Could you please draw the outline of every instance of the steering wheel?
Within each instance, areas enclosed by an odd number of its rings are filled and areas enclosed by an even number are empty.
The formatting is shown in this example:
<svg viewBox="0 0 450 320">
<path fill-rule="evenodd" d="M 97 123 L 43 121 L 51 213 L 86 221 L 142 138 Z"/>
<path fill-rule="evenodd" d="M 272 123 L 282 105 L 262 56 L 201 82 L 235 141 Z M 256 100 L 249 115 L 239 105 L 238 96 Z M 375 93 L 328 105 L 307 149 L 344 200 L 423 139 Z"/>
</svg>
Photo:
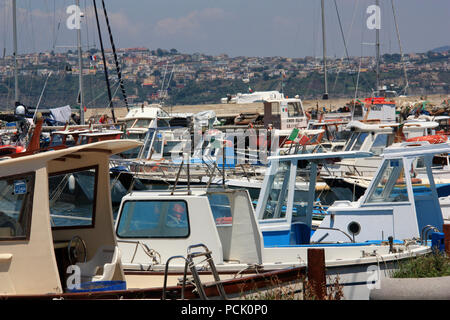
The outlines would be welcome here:
<svg viewBox="0 0 450 320">
<path fill-rule="evenodd" d="M 76 235 L 76 236 L 72 237 L 68 244 L 68 257 L 71 264 L 71 265 L 75 265 L 77 262 L 81 262 L 85 263 L 87 259 L 87 250 L 85 242 L 80 237 Z"/>
</svg>

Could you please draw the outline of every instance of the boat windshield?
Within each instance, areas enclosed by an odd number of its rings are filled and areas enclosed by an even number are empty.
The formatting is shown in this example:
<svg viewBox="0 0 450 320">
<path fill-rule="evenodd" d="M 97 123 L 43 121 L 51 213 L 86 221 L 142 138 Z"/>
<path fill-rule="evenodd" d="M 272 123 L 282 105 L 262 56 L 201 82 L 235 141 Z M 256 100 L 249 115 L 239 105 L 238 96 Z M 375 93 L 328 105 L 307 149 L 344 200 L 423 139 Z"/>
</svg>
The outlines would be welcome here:
<svg viewBox="0 0 450 320">
<path fill-rule="evenodd" d="M 134 125 L 133 128 L 148 128 L 152 119 L 138 119 Z"/>
<path fill-rule="evenodd" d="M 224 194 L 216 193 L 209 193 L 207 196 L 209 200 L 210 205 L 212 212 L 216 225 L 231 224 L 232 222 L 232 214 L 231 210 L 230 201 L 228 197 Z"/>
<path fill-rule="evenodd" d="M 345 148 L 345 151 L 359 151 L 364 141 L 368 135 L 368 133 L 364 132 L 360 132 L 356 133 L 356 132 L 351 135 L 350 139 Z"/>
<path fill-rule="evenodd" d="M 381 155 L 386 147 L 388 147 L 388 141 L 389 135 L 387 134 L 378 134 L 375 139 L 370 150 L 374 155 Z"/>
<path fill-rule="evenodd" d="M 404 202 L 409 201 L 408 193 L 404 173 L 404 168 L 402 159 L 391 159 L 384 161 L 383 166 L 376 178 L 376 180 L 371 189 L 367 198 L 366 203 L 374 203 L 397 202 Z"/>
<path fill-rule="evenodd" d="M 263 205 L 264 210 L 263 219 L 269 219 L 284 218 L 286 215 L 286 210 L 288 191 L 288 186 L 290 173 L 291 169 L 290 162 L 280 162 L 278 166 L 277 172 L 269 177 L 269 182 L 266 187 L 269 188 L 268 196 Z"/>
</svg>

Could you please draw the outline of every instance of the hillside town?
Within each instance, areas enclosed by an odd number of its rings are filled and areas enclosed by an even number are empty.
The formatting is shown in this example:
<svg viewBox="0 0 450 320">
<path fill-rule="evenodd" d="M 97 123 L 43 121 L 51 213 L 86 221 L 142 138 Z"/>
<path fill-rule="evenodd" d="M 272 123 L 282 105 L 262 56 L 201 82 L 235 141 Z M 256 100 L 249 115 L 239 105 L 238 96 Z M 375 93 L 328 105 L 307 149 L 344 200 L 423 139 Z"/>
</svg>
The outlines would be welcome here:
<svg viewBox="0 0 450 320">
<path fill-rule="evenodd" d="M 130 103 L 142 103 L 167 98 L 176 92 L 181 92 L 193 85 L 213 83 L 221 85 L 226 88 L 226 84 L 237 83 L 240 90 L 257 90 L 274 89 L 300 95 L 306 98 L 314 98 L 320 94 L 322 89 L 321 78 L 323 74 L 323 61 L 321 57 L 288 58 L 284 57 L 231 57 L 225 54 L 214 56 L 198 53 L 191 54 L 181 53 L 174 49 L 122 48 L 117 50 L 121 75 L 127 91 L 127 98 Z M 450 87 L 450 51 L 447 46 L 440 50 L 434 50 L 423 53 L 397 54 L 384 54 L 380 63 L 380 71 L 387 85 L 394 85 L 400 89 L 405 87 L 405 73 L 407 77 L 409 94 L 448 94 Z M 32 79 L 37 80 L 34 95 L 39 94 L 45 79 L 51 71 L 52 78 L 71 77 L 77 79 L 79 72 L 77 51 L 47 52 L 23 54 L 18 56 L 19 77 L 23 79 Z M 334 96 L 339 97 L 352 96 L 355 89 L 355 78 L 359 77 L 360 92 L 368 92 L 372 89 L 376 63 L 374 57 L 363 57 L 338 58 L 327 57 L 327 70 L 330 83 L 335 85 L 347 79 L 353 79 L 353 84 L 335 90 Z M 0 61 L 0 106 L 6 105 L 13 96 L 13 56 L 4 56 Z M 95 48 L 83 52 L 83 75 L 102 79 L 104 68 L 101 52 Z M 111 49 L 106 51 L 106 62 L 112 82 L 117 82 L 116 66 Z M 219 102 L 219 96 L 235 93 L 223 91 L 194 102 L 201 103 Z M 299 86 L 299 80 L 308 83 L 309 93 Z M 181 99 L 173 99 L 169 102 L 174 105 L 187 103 Z M 183 96 L 195 95 L 193 92 L 184 91 Z M 264 83 L 272 83 L 272 88 L 264 87 Z M 116 94 L 115 101 L 121 101 L 120 97 Z"/>
</svg>

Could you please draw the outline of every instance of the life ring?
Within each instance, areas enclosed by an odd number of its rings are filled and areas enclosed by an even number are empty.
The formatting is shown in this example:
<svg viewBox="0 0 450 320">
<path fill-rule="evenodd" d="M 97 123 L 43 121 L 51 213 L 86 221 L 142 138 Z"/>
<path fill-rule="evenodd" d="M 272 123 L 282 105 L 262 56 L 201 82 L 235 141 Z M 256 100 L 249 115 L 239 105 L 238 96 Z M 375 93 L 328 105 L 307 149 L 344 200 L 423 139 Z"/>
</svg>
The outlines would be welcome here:
<svg viewBox="0 0 450 320">
<path fill-rule="evenodd" d="M 415 142 L 426 141 L 430 143 L 430 144 L 434 144 L 445 143 L 447 140 L 447 136 L 443 135 L 427 135 L 429 136 L 424 136 L 407 139 L 406 142 Z"/>
</svg>

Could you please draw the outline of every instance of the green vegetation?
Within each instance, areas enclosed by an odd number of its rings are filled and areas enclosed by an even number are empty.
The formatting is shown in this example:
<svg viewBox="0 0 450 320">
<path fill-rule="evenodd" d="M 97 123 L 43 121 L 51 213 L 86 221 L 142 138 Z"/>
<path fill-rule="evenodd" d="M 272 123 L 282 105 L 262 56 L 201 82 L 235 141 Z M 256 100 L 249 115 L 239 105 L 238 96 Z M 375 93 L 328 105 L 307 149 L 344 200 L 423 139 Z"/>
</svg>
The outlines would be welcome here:
<svg viewBox="0 0 450 320">
<path fill-rule="evenodd" d="M 450 276 L 450 257 L 442 253 L 438 252 L 433 253 L 428 255 L 417 257 L 405 262 L 399 264 L 399 269 L 393 273 L 392 278 L 418 278 L 437 277 Z"/>
</svg>

